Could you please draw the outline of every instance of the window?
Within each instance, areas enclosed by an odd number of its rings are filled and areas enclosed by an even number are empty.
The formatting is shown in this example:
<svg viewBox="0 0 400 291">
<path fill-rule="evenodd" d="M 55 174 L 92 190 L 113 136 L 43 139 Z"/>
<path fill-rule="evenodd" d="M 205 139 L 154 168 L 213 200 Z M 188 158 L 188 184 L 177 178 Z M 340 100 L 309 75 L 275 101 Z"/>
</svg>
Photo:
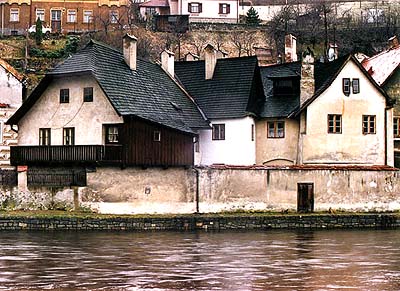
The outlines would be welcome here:
<svg viewBox="0 0 400 291">
<path fill-rule="evenodd" d="M 19 20 L 19 9 L 17 8 L 11 8 L 10 11 L 10 22 L 18 22 Z"/>
<path fill-rule="evenodd" d="M 267 137 L 270 138 L 284 138 L 284 121 L 273 121 L 267 123 Z"/>
<path fill-rule="evenodd" d="M 201 13 L 202 11 L 202 4 L 200 3 L 188 3 L 188 12 L 193 13 Z"/>
<path fill-rule="evenodd" d="M 363 115 L 362 130 L 363 134 L 375 134 L 376 132 L 376 116 L 374 115 Z"/>
<path fill-rule="evenodd" d="M 77 21 L 77 11 L 75 10 L 68 10 L 67 13 L 67 22 L 70 23 L 76 23 Z"/>
<path fill-rule="evenodd" d="M 114 10 L 113 10 L 111 11 L 110 12 L 110 22 L 114 24 L 118 23 L 118 17 L 119 19 L 118 11 Z"/>
<path fill-rule="evenodd" d="M 43 22 L 45 19 L 45 9 L 43 9 L 37 8 L 36 11 L 36 20 L 39 19 Z"/>
<path fill-rule="evenodd" d="M 254 141 L 255 139 L 255 126 L 253 123 L 251 126 L 251 141 Z"/>
<path fill-rule="evenodd" d="M 329 114 L 328 117 L 328 133 L 332 133 L 341 134 L 342 132 L 342 115 L 336 114 Z"/>
<path fill-rule="evenodd" d="M 44 146 L 50 145 L 51 143 L 51 129 L 49 128 L 40 128 L 39 131 L 39 145 Z"/>
<path fill-rule="evenodd" d="M 119 126 L 117 125 L 107 125 L 106 128 L 106 144 L 115 144 L 119 143 Z"/>
<path fill-rule="evenodd" d="M 343 92 L 346 96 L 349 96 L 350 94 L 350 78 L 343 78 L 342 82 L 342 86 Z"/>
<path fill-rule="evenodd" d="M 273 91 L 274 95 L 297 95 L 299 94 L 300 86 L 300 80 L 298 79 L 275 79 L 273 82 Z"/>
<path fill-rule="evenodd" d="M 61 10 L 51 10 L 51 20 L 54 21 L 61 21 Z"/>
<path fill-rule="evenodd" d="M 212 127 L 212 139 L 215 140 L 225 140 L 225 124 L 213 124 Z"/>
<path fill-rule="evenodd" d="M 84 10 L 83 13 L 83 23 L 91 23 L 92 21 L 93 11 L 91 10 Z"/>
<path fill-rule="evenodd" d="M 220 5 L 219 3 L 219 14 L 229 14 L 230 12 L 230 5 L 225 3 L 221 3 Z"/>
<path fill-rule="evenodd" d="M 159 131 L 154 131 L 153 134 L 153 141 L 160 142 L 161 140 L 161 132 Z"/>
<path fill-rule="evenodd" d="M 64 128 L 63 131 L 63 145 L 74 145 L 75 143 L 75 137 L 74 128 L 70 127 L 72 128 Z"/>
<path fill-rule="evenodd" d="M 153 16 L 152 15 L 156 14 L 156 11 L 155 7 L 146 7 L 145 14 L 149 16 Z"/>
<path fill-rule="evenodd" d="M 86 102 L 93 102 L 93 87 L 86 87 L 84 88 L 83 97 L 83 101 Z"/>
<path fill-rule="evenodd" d="M 352 92 L 353 94 L 357 94 L 360 93 L 360 88 L 359 79 L 357 78 L 358 79 L 353 79 L 352 82 Z"/>
<path fill-rule="evenodd" d="M 60 103 L 69 103 L 69 89 L 60 89 Z"/>
<path fill-rule="evenodd" d="M 400 117 L 395 117 L 393 120 L 393 134 L 395 138 L 399 138 L 400 136 Z"/>
</svg>

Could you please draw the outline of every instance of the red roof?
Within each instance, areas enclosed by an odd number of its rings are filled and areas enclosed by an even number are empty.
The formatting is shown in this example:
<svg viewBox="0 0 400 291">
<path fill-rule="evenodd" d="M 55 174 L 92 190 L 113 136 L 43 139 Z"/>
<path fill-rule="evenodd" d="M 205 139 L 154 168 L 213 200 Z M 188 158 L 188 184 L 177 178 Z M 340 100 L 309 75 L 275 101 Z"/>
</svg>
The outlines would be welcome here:
<svg viewBox="0 0 400 291">
<path fill-rule="evenodd" d="M 169 7 L 169 3 L 168 0 L 151 0 L 146 2 L 145 2 L 139 5 L 141 7 Z"/>
<path fill-rule="evenodd" d="M 400 44 L 398 46 L 382 52 L 370 58 L 364 59 L 361 64 L 365 69 L 378 84 L 378 85 L 382 85 L 393 73 L 400 65 Z"/>
</svg>

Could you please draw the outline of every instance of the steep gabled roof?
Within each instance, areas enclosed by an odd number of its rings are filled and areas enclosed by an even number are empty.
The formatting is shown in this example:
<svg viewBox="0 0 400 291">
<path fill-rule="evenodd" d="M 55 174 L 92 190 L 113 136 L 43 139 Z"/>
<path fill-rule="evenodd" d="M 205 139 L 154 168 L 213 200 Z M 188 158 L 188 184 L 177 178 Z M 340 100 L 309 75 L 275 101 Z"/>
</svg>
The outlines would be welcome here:
<svg viewBox="0 0 400 291">
<path fill-rule="evenodd" d="M 287 117 L 291 113 L 299 106 L 299 95 L 283 95 L 275 96 L 273 90 L 273 79 L 280 79 L 293 78 L 300 79 L 301 69 L 301 62 L 292 62 L 290 63 L 278 64 L 265 67 L 261 67 L 261 73 L 266 99 L 263 109 L 260 114 L 260 117 L 275 118 L 283 117 Z"/>
<path fill-rule="evenodd" d="M 15 77 L 18 81 L 22 82 L 24 78 L 25 77 L 21 74 L 15 69 L 5 61 L 2 59 L 0 59 L 0 66 L 1 66 L 7 71 Z"/>
<path fill-rule="evenodd" d="M 361 71 L 367 78 L 387 100 L 388 105 L 392 105 L 394 101 L 389 97 L 383 89 L 379 87 L 377 83 L 372 78 L 352 55 L 346 55 L 331 62 L 323 63 L 317 62 L 314 67 L 315 87 L 314 95 L 310 98 L 300 107 L 300 95 L 274 96 L 273 91 L 273 80 L 277 78 L 301 78 L 301 62 L 295 62 L 275 65 L 261 68 L 261 71 L 266 99 L 263 110 L 260 115 L 262 117 L 293 117 L 299 113 L 310 104 L 328 88 L 337 77 L 345 65 L 350 61 L 354 62 L 359 67 Z"/>
<path fill-rule="evenodd" d="M 60 76 L 86 74 L 90 74 L 95 78 L 116 111 L 120 116 L 133 116 L 178 130 L 191 133 L 197 128 L 209 128 L 208 123 L 202 115 L 199 109 L 191 98 L 178 84 L 163 71 L 159 65 L 138 59 L 136 70 L 131 70 L 127 65 L 121 52 L 104 44 L 92 40 L 85 48 L 60 64 L 41 81 L 24 104 L 9 120 L 8 124 L 16 124 L 33 105 L 54 78 Z"/>
<path fill-rule="evenodd" d="M 380 86 L 384 84 L 394 72 L 394 71 L 400 67 L 400 44 L 398 46 L 382 52 L 370 58 L 367 58 L 362 61 L 362 65 L 365 69 Z"/>
<path fill-rule="evenodd" d="M 139 4 L 140 7 L 169 7 L 169 5 L 168 0 L 149 0 L 151 1 L 144 2 Z"/>
<path fill-rule="evenodd" d="M 200 108 L 204 111 L 208 118 L 212 119 L 233 118 L 242 117 L 255 112 L 249 112 L 254 105 L 249 103 L 252 95 L 258 72 L 257 57 L 241 57 L 239 58 L 230 58 L 218 59 L 214 72 L 213 79 L 205 80 L 205 61 L 175 62 L 175 74 L 178 79 L 186 89 L 195 99 Z M 264 99 L 264 96 L 259 97 Z"/>
</svg>

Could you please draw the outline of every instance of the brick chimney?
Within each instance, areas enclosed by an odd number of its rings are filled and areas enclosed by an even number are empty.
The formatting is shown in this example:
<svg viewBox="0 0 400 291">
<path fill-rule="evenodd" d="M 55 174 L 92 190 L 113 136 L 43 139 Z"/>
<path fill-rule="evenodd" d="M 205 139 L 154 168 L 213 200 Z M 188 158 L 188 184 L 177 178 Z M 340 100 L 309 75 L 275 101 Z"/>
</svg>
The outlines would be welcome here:
<svg viewBox="0 0 400 291">
<path fill-rule="evenodd" d="M 291 34 L 289 34 L 285 36 L 285 62 L 293 62 L 297 61 L 297 44 L 296 37 Z"/>
<path fill-rule="evenodd" d="M 208 80 L 213 78 L 213 76 L 217 61 L 217 54 L 215 48 L 210 44 L 208 44 L 205 48 L 204 50 L 205 54 L 205 79 Z"/>
<path fill-rule="evenodd" d="M 267 66 L 275 63 L 274 61 L 272 49 L 263 47 L 260 47 L 254 46 L 255 54 L 257 57 L 259 66 Z"/>
<path fill-rule="evenodd" d="M 136 70 L 137 56 L 137 38 L 134 36 L 129 34 L 125 34 L 123 38 L 123 51 L 124 59 L 126 63 L 130 68 L 132 70 Z"/>
<path fill-rule="evenodd" d="M 314 55 L 312 51 L 308 48 L 306 49 L 309 51 L 304 52 L 302 56 L 301 70 L 300 91 L 300 106 L 301 106 L 310 98 L 314 95 L 315 90 L 314 67 Z"/>
<path fill-rule="evenodd" d="M 161 54 L 161 66 L 163 70 L 167 72 L 172 76 L 174 76 L 174 53 L 170 52 L 172 51 L 164 50 Z"/>
<path fill-rule="evenodd" d="M 388 43 L 389 49 L 391 49 L 398 46 L 399 45 L 399 41 L 397 37 L 398 36 L 394 36 L 390 38 L 389 37 Z"/>
</svg>

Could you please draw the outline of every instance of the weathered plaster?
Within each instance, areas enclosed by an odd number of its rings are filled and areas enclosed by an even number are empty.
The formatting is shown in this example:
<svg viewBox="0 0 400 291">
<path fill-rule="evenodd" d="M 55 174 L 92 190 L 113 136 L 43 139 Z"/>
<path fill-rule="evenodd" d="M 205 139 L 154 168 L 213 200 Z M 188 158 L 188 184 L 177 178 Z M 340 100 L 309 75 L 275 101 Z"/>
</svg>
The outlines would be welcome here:
<svg viewBox="0 0 400 291">
<path fill-rule="evenodd" d="M 291 165 L 296 163 L 297 151 L 297 143 L 299 132 L 299 124 L 297 120 L 291 119 L 284 119 L 285 125 L 285 134 L 284 138 L 267 138 L 267 125 L 268 121 L 273 121 L 278 119 L 263 119 L 256 122 L 256 164 L 273 165 Z"/>
<path fill-rule="evenodd" d="M 34 106 L 25 115 L 19 123 L 19 145 L 39 145 L 39 128 L 51 128 L 51 145 L 62 145 L 63 139 L 63 127 L 75 127 L 75 145 L 89 145 L 104 144 L 104 139 L 103 124 L 114 123 L 122 123 L 123 119 L 116 112 L 93 77 L 89 76 L 81 76 L 79 77 L 66 77 L 54 80 L 48 87 Z M 83 87 L 93 87 L 93 102 L 83 102 Z M 60 90 L 64 88 L 70 88 L 70 94 L 69 103 L 60 103 L 59 98 Z"/>
</svg>

